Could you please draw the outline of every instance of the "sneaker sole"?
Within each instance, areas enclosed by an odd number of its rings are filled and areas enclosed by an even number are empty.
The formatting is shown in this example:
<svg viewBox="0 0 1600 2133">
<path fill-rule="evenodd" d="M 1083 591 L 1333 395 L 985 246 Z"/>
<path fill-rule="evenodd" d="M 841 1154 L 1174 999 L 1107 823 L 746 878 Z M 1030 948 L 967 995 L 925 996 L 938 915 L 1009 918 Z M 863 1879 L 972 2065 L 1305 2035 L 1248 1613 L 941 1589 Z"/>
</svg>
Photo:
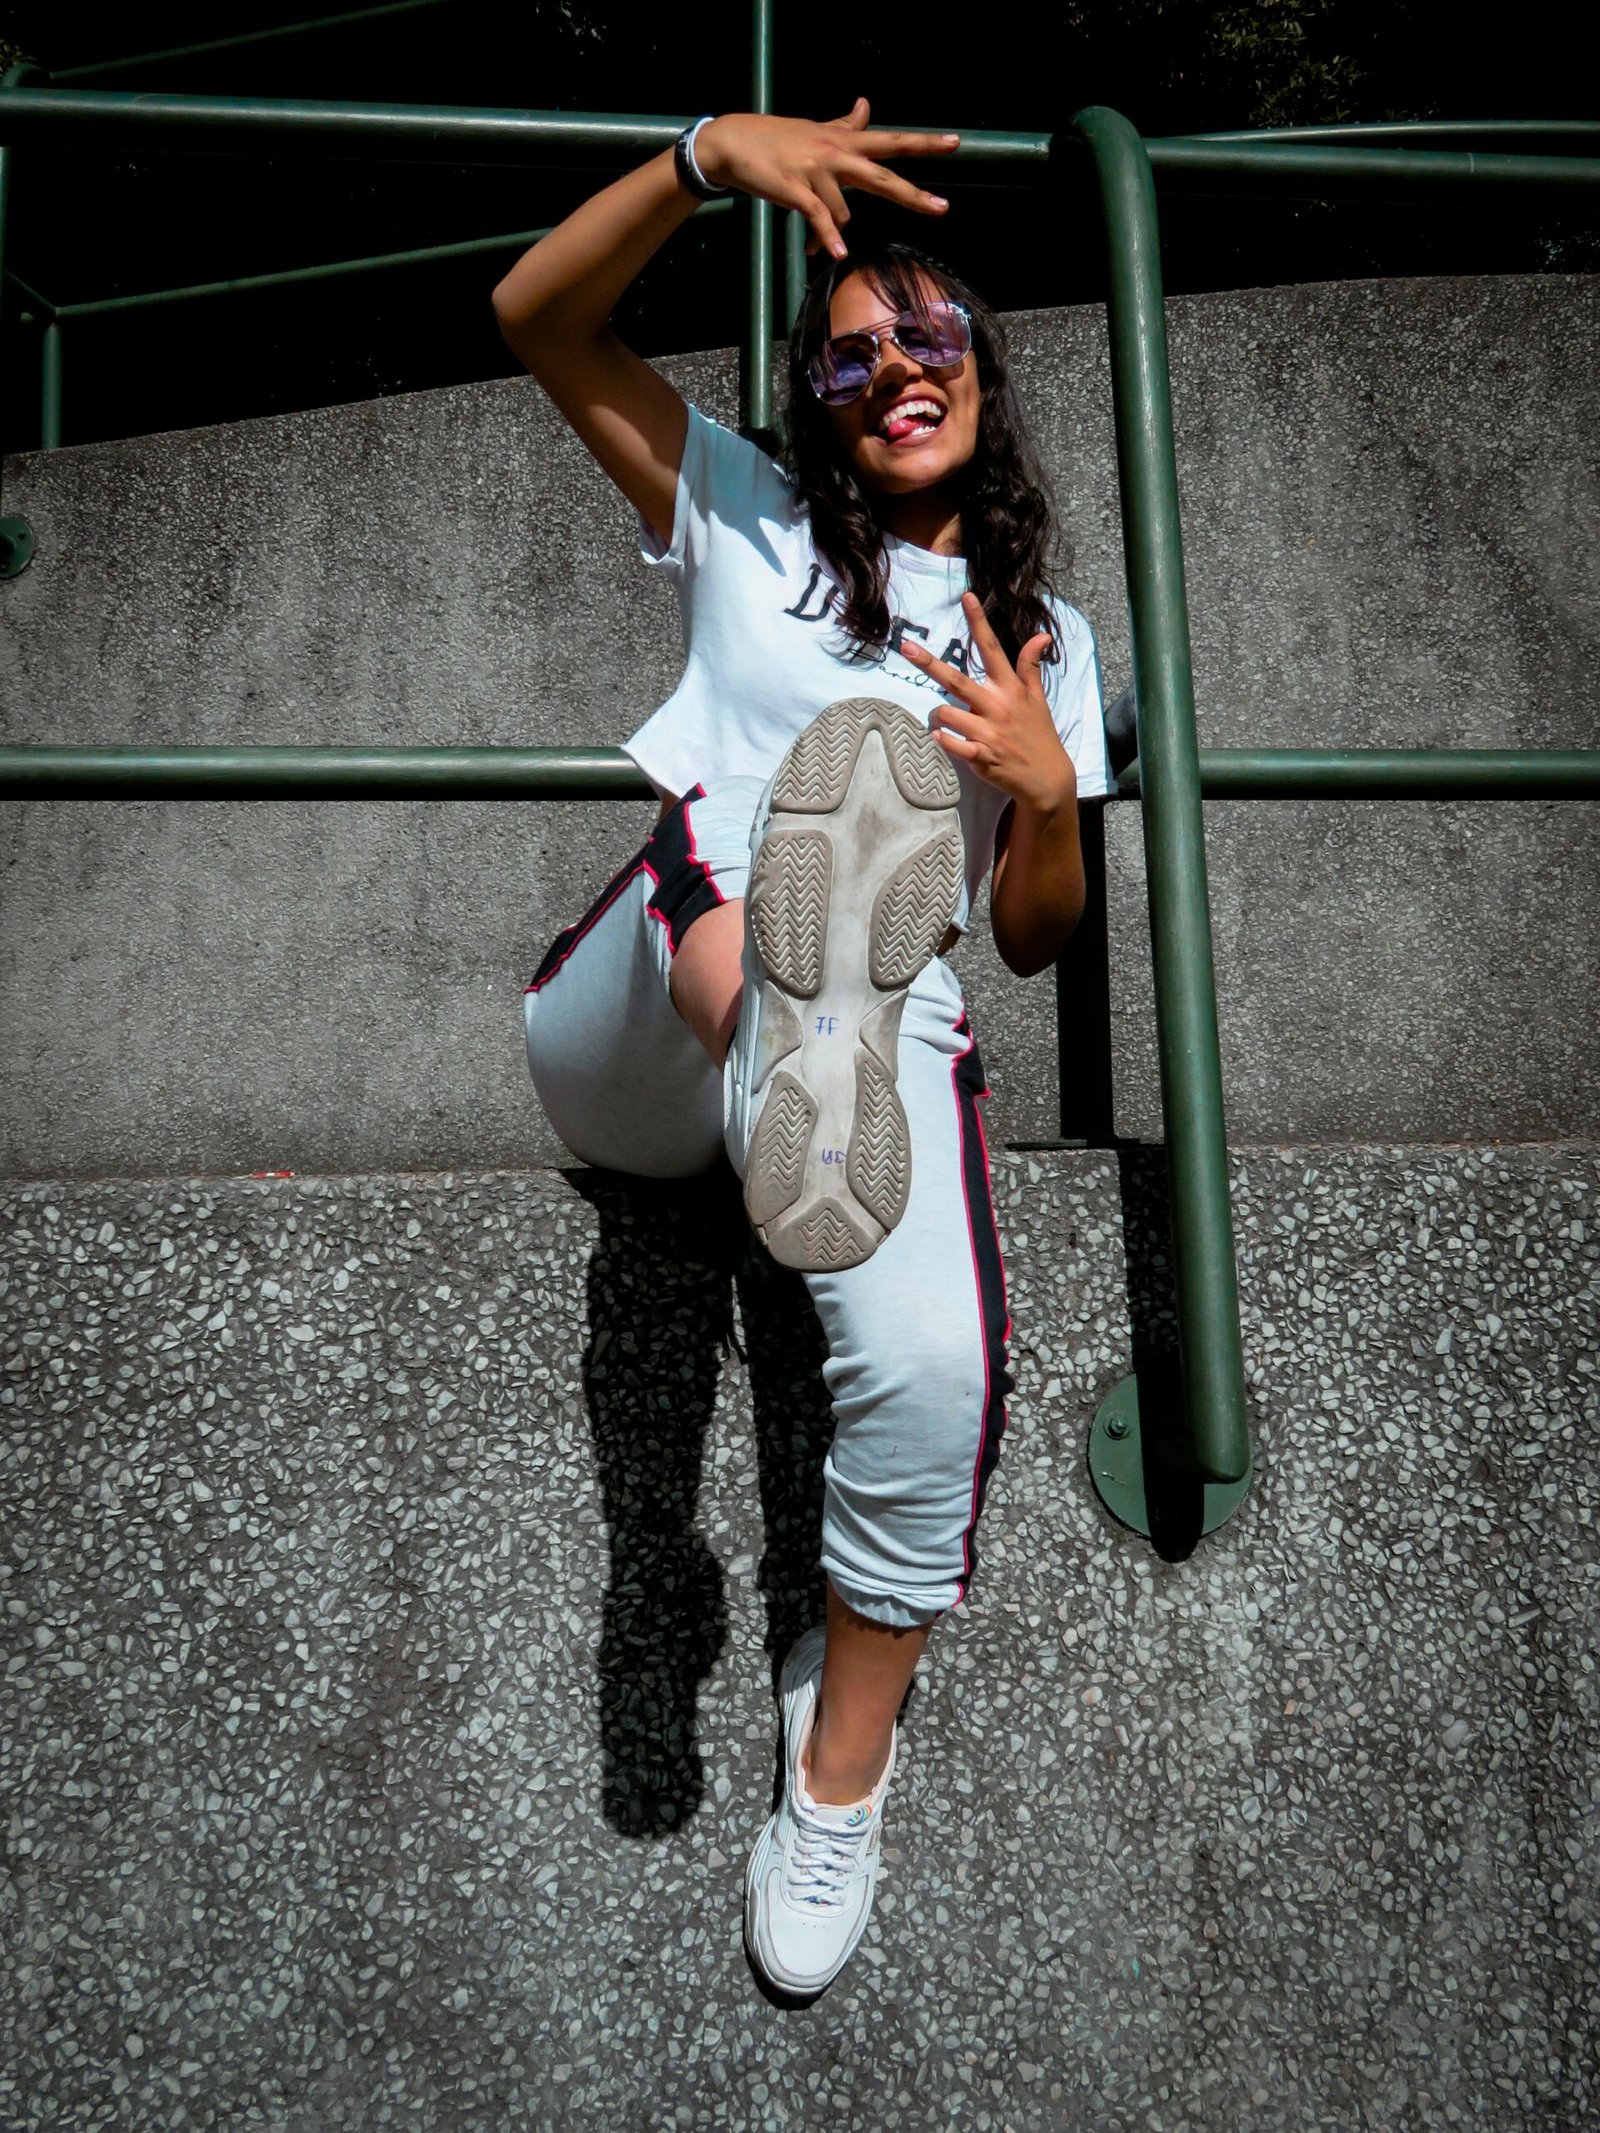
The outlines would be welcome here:
<svg viewBox="0 0 1600 2133">
<path fill-rule="evenodd" d="M 936 952 L 956 906 L 964 868 L 957 772 L 943 749 L 911 713 L 883 700 L 846 699 L 827 708 L 794 743 L 780 768 L 748 889 L 748 916 L 762 968 L 762 1048 L 774 1066 L 746 1161 L 744 1201 L 756 1234 L 779 1263 L 803 1270 L 839 1270 L 868 1259 L 905 1213 L 912 1178 L 909 1129 L 897 1087 L 899 1026 L 908 989 Z"/>
</svg>

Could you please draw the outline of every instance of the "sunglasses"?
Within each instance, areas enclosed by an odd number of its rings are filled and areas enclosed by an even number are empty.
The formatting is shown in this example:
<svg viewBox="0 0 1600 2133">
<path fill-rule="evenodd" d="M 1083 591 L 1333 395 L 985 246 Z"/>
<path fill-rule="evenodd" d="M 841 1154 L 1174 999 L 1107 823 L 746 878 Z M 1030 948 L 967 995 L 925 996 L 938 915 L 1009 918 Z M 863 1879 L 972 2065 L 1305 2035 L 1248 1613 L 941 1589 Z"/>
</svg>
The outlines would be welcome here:
<svg viewBox="0 0 1600 2133">
<path fill-rule="evenodd" d="M 964 305 L 952 300 L 931 303 L 924 312 L 903 311 L 874 329 L 859 329 L 832 337 L 819 348 L 807 367 L 814 394 L 825 404 L 835 407 L 853 402 L 868 388 L 880 364 L 884 341 L 892 340 L 902 353 L 920 365 L 937 368 L 957 364 L 972 348 L 971 316 Z"/>
</svg>

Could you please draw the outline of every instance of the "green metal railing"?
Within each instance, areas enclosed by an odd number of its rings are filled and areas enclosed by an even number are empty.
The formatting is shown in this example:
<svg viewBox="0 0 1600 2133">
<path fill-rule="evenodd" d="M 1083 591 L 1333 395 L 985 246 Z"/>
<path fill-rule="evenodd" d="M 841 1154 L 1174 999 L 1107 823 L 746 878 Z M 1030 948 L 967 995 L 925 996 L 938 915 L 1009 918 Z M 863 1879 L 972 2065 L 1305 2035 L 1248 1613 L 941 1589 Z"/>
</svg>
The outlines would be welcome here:
<svg viewBox="0 0 1600 2133">
<path fill-rule="evenodd" d="M 1138 756 L 1118 777 L 1114 796 L 1142 803 L 1178 1326 L 1175 1384 L 1126 1378 L 1098 1410 L 1088 1447 L 1094 1484 L 1117 1515 L 1141 1530 L 1212 1530 L 1243 1498 L 1250 1472 L 1202 814 L 1203 798 L 1600 798 L 1600 750 L 1200 750 L 1197 742 L 1154 187 L 1280 193 L 1484 191 L 1525 203 L 1600 198 L 1600 122 L 1384 125 L 1144 141 L 1117 112 L 1091 107 L 1059 135 L 966 133 L 953 160 L 958 181 L 1059 186 L 1089 177 L 1098 193 L 1106 240 L 1113 392 L 1137 709 Z M 61 89 L 24 67 L 0 80 L 0 264 L 10 151 L 33 145 L 569 166 L 617 166 L 667 147 L 688 118 L 354 105 Z M 0 795 L 35 798 L 639 798 L 650 787 L 617 749 L 112 748 L 0 747 Z M 63 320 L 527 245 L 538 231 L 145 294 L 60 306 L 0 270 L 0 308 L 13 288 L 34 307 L 18 319 L 41 326 L 42 441 L 59 444 Z M 773 210 L 749 203 L 750 309 L 742 379 L 746 428 L 770 430 L 776 283 Z M 752 108 L 772 109 L 772 0 L 753 0 Z M 804 222 L 787 217 L 783 310 L 791 320 L 805 288 Z M 0 576 L 26 565 L 27 528 L 0 520 Z"/>
<path fill-rule="evenodd" d="M 1446 149 L 1235 139 L 1144 143 L 1125 118 L 1101 107 L 1078 112 L 1071 127 L 1093 161 L 1106 241 L 1112 379 L 1137 711 L 1137 769 L 1146 861 L 1164 1128 L 1171 1207 L 1182 1428 L 1153 1401 L 1142 1409 L 1137 1376 L 1126 1378 L 1102 1404 L 1090 1435 L 1090 1472 L 1109 1507 L 1148 1534 L 1158 1518 L 1204 1532 L 1227 1518 L 1248 1486 L 1250 1471 L 1204 844 L 1202 774 L 1197 740 L 1154 183 L 1156 169 L 1178 181 L 1279 191 L 1324 186 L 1479 188 L 1543 199 L 1553 185 L 1591 191 L 1600 181 L 1600 162 Z M 1600 791 L 1600 751 L 1408 753 L 1391 786 L 1371 751 L 1252 751 L 1234 764 L 1233 790 L 1256 796 L 1354 787 L 1469 798 L 1494 789 L 1593 796 Z M 1600 146 L 1600 127 L 1574 129 L 1583 145 Z"/>
<path fill-rule="evenodd" d="M 618 748 L 215 746 L 167 747 L 75 746 L 0 746 L 0 798 L 44 800 L 224 798 L 265 799 L 642 799 L 653 790 L 630 757 Z M 1208 799 L 1600 799 L 1600 750 L 1282 749 L 1200 748 L 1196 755 L 1201 796 Z M 1112 797 L 1148 800 L 1138 758 L 1120 772 Z"/>
<path fill-rule="evenodd" d="M 688 117 L 463 110 L 450 107 L 385 106 L 43 89 L 0 82 L 0 219 L 4 209 L 7 157 L 15 147 L 49 142 L 53 149 L 154 149 L 192 153 L 321 157 L 546 167 L 618 167 L 671 146 Z M 40 440 L 46 449 L 60 445 L 60 330 L 69 321 L 170 303 L 262 290 L 503 250 L 517 252 L 545 232 L 533 231 L 284 270 L 279 273 L 58 305 L 6 272 L 2 278 L 30 298 L 54 339 L 55 388 Z M 744 424 L 751 433 L 769 437 L 772 430 L 772 334 L 775 286 L 774 210 L 766 201 L 748 200 L 750 303 L 744 350 Z M 1050 143 L 1047 136 L 969 133 L 954 157 L 964 178 L 1047 173 Z M 805 286 L 804 219 L 790 212 L 786 220 L 785 326 L 792 320 Z M 771 36 L 758 43 L 752 105 L 771 108 Z M 694 219 L 732 208 L 730 201 L 703 204 Z"/>
</svg>

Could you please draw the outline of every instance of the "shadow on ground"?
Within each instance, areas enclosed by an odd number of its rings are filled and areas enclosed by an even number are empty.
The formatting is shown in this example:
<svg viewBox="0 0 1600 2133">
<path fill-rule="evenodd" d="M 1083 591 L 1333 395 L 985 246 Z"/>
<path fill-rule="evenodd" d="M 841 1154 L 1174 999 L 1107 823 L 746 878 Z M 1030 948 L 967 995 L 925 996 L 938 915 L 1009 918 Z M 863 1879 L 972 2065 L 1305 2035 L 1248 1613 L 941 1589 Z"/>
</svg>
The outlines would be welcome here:
<svg viewBox="0 0 1600 2133">
<path fill-rule="evenodd" d="M 721 1571 L 696 1522 L 705 1444 L 727 1358 L 737 1356 L 749 1379 L 765 1537 L 758 1577 L 774 1678 L 793 1639 L 823 1614 L 824 1583 L 819 1567 L 823 1463 L 832 1432 L 830 1401 L 821 1378 L 826 1342 L 802 1278 L 772 1261 L 749 1234 L 736 1176 L 724 1161 L 700 1179 L 655 1182 L 597 1170 L 571 1170 L 567 1179 L 594 1210 L 599 1230 L 587 1267 L 587 1331 L 581 1375 L 611 1552 L 598 1670 L 603 1812 L 623 1835 L 656 1839 L 687 1821 L 700 1805 L 705 1779 L 696 1726 L 697 1695 L 727 1641 L 727 1613 Z"/>
</svg>

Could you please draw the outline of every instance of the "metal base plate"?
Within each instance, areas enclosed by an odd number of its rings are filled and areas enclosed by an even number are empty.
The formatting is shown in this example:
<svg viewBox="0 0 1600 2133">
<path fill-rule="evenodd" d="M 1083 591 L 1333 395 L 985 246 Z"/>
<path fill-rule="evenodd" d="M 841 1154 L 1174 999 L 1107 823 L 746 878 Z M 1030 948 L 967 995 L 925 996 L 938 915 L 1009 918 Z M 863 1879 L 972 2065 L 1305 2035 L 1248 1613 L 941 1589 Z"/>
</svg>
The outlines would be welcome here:
<svg viewBox="0 0 1600 2133">
<path fill-rule="evenodd" d="M 26 568 L 33 554 L 34 538 L 31 526 L 26 520 L 16 517 L 2 517 L 0 521 L 0 579 L 7 579 L 17 575 Z"/>
<path fill-rule="evenodd" d="M 1181 1430 L 1181 1387 L 1175 1363 L 1147 1365 L 1144 1371 L 1147 1417 L 1141 1428 L 1140 1373 L 1123 1377 L 1098 1408 L 1088 1441 L 1090 1478 L 1103 1504 L 1121 1523 L 1152 1539 L 1164 1556 L 1175 1558 L 1190 1553 L 1197 1539 L 1221 1526 L 1241 1504 L 1255 1475 L 1253 1461 L 1242 1478 L 1225 1482 L 1206 1481 L 1184 1469 L 1175 1456 Z"/>
</svg>

